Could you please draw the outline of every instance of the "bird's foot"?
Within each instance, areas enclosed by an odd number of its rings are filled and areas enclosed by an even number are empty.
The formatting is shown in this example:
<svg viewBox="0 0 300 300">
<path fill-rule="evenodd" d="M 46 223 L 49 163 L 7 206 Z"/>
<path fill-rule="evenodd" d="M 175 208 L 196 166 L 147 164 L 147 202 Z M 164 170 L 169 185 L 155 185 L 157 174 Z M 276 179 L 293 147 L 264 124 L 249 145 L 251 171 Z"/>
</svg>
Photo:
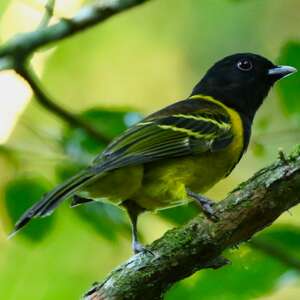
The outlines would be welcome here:
<svg viewBox="0 0 300 300">
<path fill-rule="evenodd" d="M 204 198 L 203 200 L 202 198 L 201 208 L 203 212 L 209 220 L 214 221 L 212 222 L 216 222 L 220 219 L 219 218 L 214 208 L 215 204 L 214 202 L 206 198 Z"/>
<path fill-rule="evenodd" d="M 208 219 L 214 222 L 220 221 L 219 220 L 219 218 L 214 208 L 215 204 L 213 201 L 201 195 L 188 190 L 187 192 L 189 196 L 195 200 L 200 206 L 202 211 Z"/>
<path fill-rule="evenodd" d="M 150 254 L 153 256 L 155 256 L 153 252 L 152 251 L 148 249 L 140 243 L 136 241 L 134 241 L 132 245 L 133 250 L 134 254 L 144 253 L 147 254 L 149 253 Z"/>
</svg>

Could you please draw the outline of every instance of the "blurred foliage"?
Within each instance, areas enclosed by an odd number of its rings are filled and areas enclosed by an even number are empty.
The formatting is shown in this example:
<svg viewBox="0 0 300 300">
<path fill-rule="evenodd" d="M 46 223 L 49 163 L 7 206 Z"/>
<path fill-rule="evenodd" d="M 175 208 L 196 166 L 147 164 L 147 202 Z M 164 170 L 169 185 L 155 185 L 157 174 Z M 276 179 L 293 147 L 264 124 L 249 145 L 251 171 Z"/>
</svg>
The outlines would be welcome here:
<svg viewBox="0 0 300 300">
<path fill-rule="evenodd" d="M 105 109 L 93 108 L 82 113 L 80 116 L 91 124 L 103 134 L 107 137 L 111 139 L 124 131 L 130 125 L 142 117 L 137 113 L 126 111 L 113 111 Z M 88 163 L 105 148 L 105 144 L 95 140 L 85 133 L 85 131 L 79 128 L 72 129 L 68 128 L 63 137 L 62 145 L 65 153 L 76 161 L 79 162 Z"/>
<path fill-rule="evenodd" d="M 260 233 L 258 237 L 263 239 L 266 242 L 276 246 L 280 249 L 284 250 L 285 254 L 290 254 L 300 259 L 300 227 L 287 224 L 283 225 L 275 225 Z"/>
<path fill-rule="evenodd" d="M 288 269 L 273 258 L 262 254 L 243 246 L 239 250 L 232 253 L 225 253 L 225 256 L 231 260 L 231 264 L 217 271 L 211 270 L 205 270 L 194 276 L 192 282 L 184 281 L 173 288 L 166 296 L 166 300 L 177 299 L 185 299 L 187 300 L 200 299 L 201 295 L 205 295 L 205 299 L 213 300 L 214 299 L 234 299 L 238 300 L 253 299 L 274 289 L 280 278 Z"/>
<path fill-rule="evenodd" d="M 0 145 L 0 157 L 4 158 L 6 161 L 15 166 L 19 165 L 18 164 L 18 159 L 16 153 L 9 147 L 5 145 Z"/>
<path fill-rule="evenodd" d="M 231 264 L 217 271 L 209 270 L 202 271 L 198 274 L 194 275 L 191 281 L 186 280 L 176 285 L 167 295 L 166 300 L 177 299 L 185 299 L 190 300 L 195 299 L 195 295 L 200 298 L 201 295 L 205 295 L 205 299 L 235 299 L 239 300 L 248 299 L 254 299 L 275 289 L 278 284 L 287 277 L 289 282 L 299 279 L 299 273 L 295 272 L 289 267 L 283 264 L 274 257 L 265 254 L 260 251 L 254 250 L 248 247 L 246 243 L 237 250 L 226 251 L 225 256 L 230 259 Z M 299 249 L 300 251 L 300 228 L 287 225 L 276 225 L 260 233 L 256 239 L 262 239 L 266 242 L 284 251 L 288 255 L 293 255 L 294 258 L 300 260 Z"/>
<path fill-rule="evenodd" d="M 130 238 L 130 229 L 129 225 L 128 220 L 124 218 L 124 214 L 121 209 L 115 206 L 109 204 L 93 202 L 74 208 L 74 212 L 75 212 L 86 222 L 99 234 L 111 241 L 115 241 L 120 233 L 125 233 L 128 238 Z"/>
<path fill-rule="evenodd" d="M 299 90 L 300 82 L 300 72 L 298 72 L 288 80 L 283 80 L 279 85 L 279 90 L 282 97 L 281 98 L 285 108 L 288 114 L 296 118 L 300 123 L 300 88 Z M 283 49 L 280 56 L 279 60 L 280 64 L 293 66 L 300 70 L 300 59 L 299 61 L 300 53 L 300 42 L 292 41 L 286 44 Z"/>
<path fill-rule="evenodd" d="M 256 141 L 251 144 L 251 150 L 253 151 L 254 155 L 256 155 L 258 157 L 262 157 L 266 154 L 266 150 L 264 144 Z"/>
<path fill-rule="evenodd" d="M 45 183 L 44 178 L 31 178 L 23 176 L 21 177 L 17 177 L 6 185 L 4 195 L 4 202 L 9 216 L 12 223 L 14 225 L 21 215 L 31 206 L 35 203 L 37 199 L 41 198 L 43 194 L 47 192 L 50 188 L 49 184 Z M 53 217 L 43 218 L 45 219 L 33 220 L 25 229 L 21 231 L 19 235 L 24 236 L 35 242 L 40 241 L 50 229 L 53 223 Z"/>
<path fill-rule="evenodd" d="M 192 218 L 196 216 L 199 211 L 199 207 L 197 207 L 197 205 L 192 202 L 182 206 L 178 206 L 163 210 L 162 210 L 158 212 L 159 216 L 160 216 L 173 223 L 177 225 L 181 225 L 185 223 Z"/>
<path fill-rule="evenodd" d="M 0 20 L 2 16 L 5 11 L 5 10 L 8 5 L 10 1 L 11 0 L 1 0 L 0 5 Z"/>
<path fill-rule="evenodd" d="M 202 1 L 156 0 L 115 18 L 74 38 L 63 41 L 53 50 L 35 56 L 34 64 L 41 70 L 43 83 L 59 102 L 90 122 L 108 137 L 113 138 L 142 117 L 139 112 L 145 114 L 186 96 L 201 74 L 218 58 L 233 52 L 251 51 L 261 53 L 273 60 L 280 54 L 279 63 L 292 65 L 300 69 L 299 16 L 300 4 L 298 0 L 236 0 Z M 104 203 L 90 203 L 70 210 L 65 204 L 51 217 L 35 221 L 9 243 L 0 235 L 0 298 L 9 300 L 22 299 L 50 300 L 55 299 L 77 299 L 94 280 L 99 280 L 130 254 L 130 235 L 129 224 L 124 212 L 117 207 Z M 0 158 L 9 164 L 0 165 L 2 180 L 0 200 L 1 222 L 11 224 L 55 183 L 61 182 L 88 164 L 106 145 L 89 137 L 79 128 L 67 128 L 62 122 L 40 108 L 35 102 L 31 101 L 7 144 L 0 146 Z M 221 300 L 252 299 L 269 294 L 272 299 L 276 299 L 276 290 L 291 283 L 285 278 L 291 278 L 299 283 L 299 274 L 277 260 L 243 244 L 238 250 L 227 251 L 224 255 L 232 260 L 231 265 L 216 271 L 210 270 L 203 271 L 177 284 L 166 296 L 167 300 L 192 299 L 217 299 Z M 275 158 L 279 146 L 289 149 L 299 137 L 300 104 L 299 100 L 300 72 L 296 75 L 281 82 L 278 87 L 282 107 L 277 103 L 275 92 L 260 111 L 254 126 L 254 139 L 250 149 L 233 174 L 210 194 L 213 198 L 222 198 L 230 189 Z M 193 203 L 183 206 L 160 211 L 158 217 L 146 215 L 141 218 L 140 233 L 149 241 L 160 236 L 168 228 L 185 223 L 199 212 L 198 207 Z M 293 218 L 284 216 L 273 226 L 262 232 L 259 237 L 299 259 L 300 242 L 300 211 L 296 209 Z M 11 7 L 24 9 L 22 24 L 30 18 L 30 11 L 35 9 L 37 1 L 27 0 L 20 6 L 17 0 L 0 0 L 0 16 L 6 16 L 0 25 L 0 29 L 14 27 L 11 22 L 18 22 L 20 11 L 15 18 Z M 58 0 L 59 8 L 67 7 L 66 2 Z M 291 294 L 289 300 L 299 299 L 299 294 Z M 64 283 L 72 281 L 72 289 Z M 6 6 L 11 14 L 5 15 Z"/>
</svg>

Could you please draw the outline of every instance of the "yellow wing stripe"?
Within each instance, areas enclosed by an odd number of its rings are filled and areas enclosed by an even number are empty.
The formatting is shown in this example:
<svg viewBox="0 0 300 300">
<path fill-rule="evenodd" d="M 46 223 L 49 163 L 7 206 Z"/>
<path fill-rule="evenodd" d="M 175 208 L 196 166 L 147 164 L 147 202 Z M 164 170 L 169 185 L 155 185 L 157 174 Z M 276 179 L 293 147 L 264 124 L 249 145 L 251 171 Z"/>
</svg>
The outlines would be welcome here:
<svg viewBox="0 0 300 300">
<path fill-rule="evenodd" d="M 197 138 L 203 138 L 203 137 L 207 139 L 212 138 L 215 134 L 216 133 L 204 134 L 199 133 L 188 129 L 176 127 L 172 125 L 157 125 L 159 128 L 171 130 L 179 132 L 185 133 L 189 136 L 193 136 Z"/>
<path fill-rule="evenodd" d="M 231 125 L 227 123 L 218 121 L 210 118 L 208 118 L 201 116 L 192 115 L 178 114 L 174 114 L 176 115 L 171 115 L 174 117 L 188 119 L 192 119 L 192 120 L 208 122 L 213 124 L 224 130 L 229 130 L 231 127 Z M 140 126 L 144 126 L 152 124 L 155 124 L 155 121 L 148 121 L 146 122 L 140 122 L 137 124 L 135 125 Z"/>
<path fill-rule="evenodd" d="M 152 121 L 149 121 L 145 122 L 140 122 L 135 125 L 137 126 L 144 126 L 149 125 L 155 123 Z"/>
<path fill-rule="evenodd" d="M 243 149 L 244 140 L 243 131 L 243 124 L 240 116 L 239 113 L 227 106 L 225 104 L 209 95 L 197 94 L 199 95 L 194 95 L 189 98 L 190 99 L 195 99 L 204 100 L 215 103 L 225 109 L 228 113 L 230 117 L 232 125 L 232 130 L 234 134 L 235 138 L 235 143 L 232 143 L 233 147 L 239 148 Z"/>
<path fill-rule="evenodd" d="M 231 125 L 227 123 L 221 122 L 219 122 L 215 120 L 210 118 L 206 118 L 202 116 L 191 115 L 177 114 L 173 116 L 175 117 L 188 119 L 192 119 L 194 120 L 208 122 L 218 126 L 218 127 L 223 129 L 228 130 L 231 128 Z"/>
<path fill-rule="evenodd" d="M 224 109 L 228 109 L 228 107 L 220 101 L 216 99 L 211 96 L 202 94 L 196 94 L 198 95 L 194 95 L 188 98 L 190 99 L 194 99 L 205 100 L 215 103 L 220 106 L 224 108 Z"/>
</svg>

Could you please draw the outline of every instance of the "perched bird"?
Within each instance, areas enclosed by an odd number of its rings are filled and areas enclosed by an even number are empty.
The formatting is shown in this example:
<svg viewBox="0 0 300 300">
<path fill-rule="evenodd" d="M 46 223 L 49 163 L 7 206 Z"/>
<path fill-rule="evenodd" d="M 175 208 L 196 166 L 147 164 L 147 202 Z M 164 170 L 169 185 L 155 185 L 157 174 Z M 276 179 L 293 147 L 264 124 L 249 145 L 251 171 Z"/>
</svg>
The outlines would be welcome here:
<svg viewBox="0 0 300 300">
<path fill-rule="evenodd" d="M 184 100 L 177 102 L 154 113 L 130 128 L 111 142 L 104 151 L 95 158 L 91 165 L 43 196 L 43 198 L 23 214 L 15 226 L 14 234 L 34 218 L 47 216 L 66 198 L 73 196 L 72 206 L 86 203 L 94 200 L 105 201 L 124 207 L 127 211 L 132 224 L 132 245 L 135 253 L 146 249 L 138 242 L 137 231 L 137 216 L 144 211 L 161 209 L 185 203 L 190 200 L 197 201 L 208 218 L 217 221 L 212 202 L 202 195 L 221 179 L 229 175 L 247 149 L 251 133 L 252 124 L 255 114 L 276 81 L 297 71 L 293 67 L 275 65 L 264 57 L 249 53 L 242 53 L 225 57 L 212 66 L 201 80 L 194 88 L 190 96 Z"/>
</svg>

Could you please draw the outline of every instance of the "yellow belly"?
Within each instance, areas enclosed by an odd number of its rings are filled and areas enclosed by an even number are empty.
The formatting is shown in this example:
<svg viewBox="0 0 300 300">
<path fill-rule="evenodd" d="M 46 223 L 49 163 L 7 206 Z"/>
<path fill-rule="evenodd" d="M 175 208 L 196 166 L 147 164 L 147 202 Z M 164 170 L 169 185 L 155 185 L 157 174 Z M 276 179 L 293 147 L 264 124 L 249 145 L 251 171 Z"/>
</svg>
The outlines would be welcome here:
<svg viewBox="0 0 300 300">
<path fill-rule="evenodd" d="M 144 173 L 142 186 L 131 198 L 142 207 L 148 210 L 153 210 L 160 209 L 185 203 L 188 199 L 186 192 L 186 187 L 194 192 L 199 193 L 205 193 L 214 185 L 229 173 L 236 163 L 240 155 L 240 151 L 231 151 L 241 149 L 232 149 L 231 147 L 227 150 L 214 153 L 209 153 L 196 157 L 189 157 L 167 160 L 162 162 L 152 163 L 148 166 L 144 166 Z"/>
<path fill-rule="evenodd" d="M 242 145 L 236 142 L 226 149 L 222 151 L 195 156 L 165 160 L 143 165 L 126 167 L 109 172 L 84 188 L 80 194 L 85 197 L 92 198 L 96 200 L 107 201 L 111 202 L 115 204 L 120 204 L 124 201 L 129 199 L 136 202 L 140 206 L 148 210 L 153 210 L 165 208 L 185 203 L 189 200 L 186 193 L 186 188 L 198 193 L 204 193 L 229 173 L 236 163 L 239 158 L 242 149 Z"/>
<path fill-rule="evenodd" d="M 140 188 L 142 184 L 143 172 L 143 168 L 142 164 L 137 166 L 130 166 L 114 170 L 106 173 L 102 176 L 82 188 L 78 193 L 80 196 L 92 199 L 101 201 L 110 202 L 114 204 L 119 204 L 124 201 L 128 199 L 137 192 Z"/>
<path fill-rule="evenodd" d="M 188 200 L 186 192 L 186 188 L 198 193 L 204 193 L 223 178 L 227 176 L 234 167 L 240 158 L 244 148 L 243 125 L 239 114 L 235 111 L 219 103 L 226 109 L 231 119 L 232 131 L 234 137 L 231 143 L 226 149 L 215 152 L 208 152 L 201 155 L 160 161 L 144 166 L 144 172 L 142 186 L 132 198 L 136 202 L 141 206 L 149 210 L 153 210 L 163 208 L 180 204 Z M 202 96 L 200 97 L 209 98 L 209 101 L 218 102 L 210 97 Z"/>
</svg>

